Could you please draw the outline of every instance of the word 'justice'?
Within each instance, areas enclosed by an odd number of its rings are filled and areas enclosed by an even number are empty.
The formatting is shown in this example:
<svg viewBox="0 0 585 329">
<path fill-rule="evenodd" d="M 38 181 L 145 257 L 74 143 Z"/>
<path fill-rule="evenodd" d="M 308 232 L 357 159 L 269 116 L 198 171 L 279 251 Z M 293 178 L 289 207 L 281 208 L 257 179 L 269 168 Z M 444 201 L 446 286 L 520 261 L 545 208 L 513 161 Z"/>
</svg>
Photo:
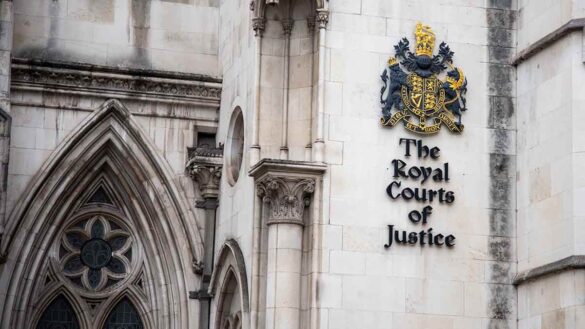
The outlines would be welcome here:
<svg viewBox="0 0 585 329">
<path fill-rule="evenodd" d="M 449 182 L 449 163 L 446 162 L 438 166 L 410 166 L 405 160 L 395 159 L 390 162 L 394 180 L 389 184 L 386 190 L 389 197 L 394 200 L 411 200 L 427 204 L 420 210 L 412 210 L 408 215 L 409 220 L 416 225 L 426 226 L 433 209 L 430 204 L 436 203 L 443 204 L 452 204 L 455 200 L 455 192 L 441 188 L 426 188 L 424 184 L 432 180 L 437 183 Z M 414 231 L 410 232 L 398 229 L 393 225 L 388 225 L 388 242 L 383 246 L 388 249 L 394 244 L 404 244 L 426 246 L 442 246 L 453 247 L 455 243 L 455 236 L 451 234 L 447 235 L 433 232 L 433 227 L 424 228 L 418 232 Z M 399 145 L 404 147 L 404 156 L 409 158 L 414 154 L 420 159 L 439 160 L 441 150 L 437 147 L 430 147 L 423 144 L 421 140 L 402 138 L 399 141 Z M 420 187 L 409 187 L 402 184 L 402 179 L 419 183 Z"/>
</svg>

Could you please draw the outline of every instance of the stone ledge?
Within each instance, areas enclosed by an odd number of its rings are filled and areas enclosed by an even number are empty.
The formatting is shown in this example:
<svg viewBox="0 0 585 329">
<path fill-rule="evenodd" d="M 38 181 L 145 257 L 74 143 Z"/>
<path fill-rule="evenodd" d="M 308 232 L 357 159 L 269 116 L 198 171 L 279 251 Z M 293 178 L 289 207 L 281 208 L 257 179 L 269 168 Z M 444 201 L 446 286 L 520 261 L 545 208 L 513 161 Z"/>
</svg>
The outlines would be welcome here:
<svg viewBox="0 0 585 329">
<path fill-rule="evenodd" d="M 260 161 L 251 168 L 248 175 L 257 178 L 269 172 L 273 173 L 294 174 L 317 175 L 321 175 L 327 170 L 327 165 L 322 163 L 289 160 L 271 159 L 265 158 Z"/>
<path fill-rule="evenodd" d="M 572 19 L 562 26 L 533 43 L 520 52 L 518 54 L 513 60 L 511 64 L 516 66 L 530 58 L 544 49 L 551 44 L 565 36 L 570 33 L 575 31 L 582 30 L 585 26 L 585 18 L 580 18 L 576 19 Z"/>
<path fill-rule="evenodd" d="M 585 255 L 574 255 L 551 263 L 528 270 L 518 273 L 514 279 L 513 284 L 518 285 L 525 283 L 529 281 L 535 280 L 547 275 L 558 273 L 570 270 L 581 269 L 585 269 Z"/>
<path fill-rule="evenodd" d="M 15 58 L 11 68 L 12 76 L 11 88 L 25 90 L 49 91 L 67 94 L 69 93 L 95 95 L 112 98 L 117 96 L 127 98 L 156 101 L 184 102 L 219 108 L 221 93 L 221 80 L 203 75 L 147 70 L 128 69 L 75 63 L 65 63 L 23 59 Z"/>
</svg>

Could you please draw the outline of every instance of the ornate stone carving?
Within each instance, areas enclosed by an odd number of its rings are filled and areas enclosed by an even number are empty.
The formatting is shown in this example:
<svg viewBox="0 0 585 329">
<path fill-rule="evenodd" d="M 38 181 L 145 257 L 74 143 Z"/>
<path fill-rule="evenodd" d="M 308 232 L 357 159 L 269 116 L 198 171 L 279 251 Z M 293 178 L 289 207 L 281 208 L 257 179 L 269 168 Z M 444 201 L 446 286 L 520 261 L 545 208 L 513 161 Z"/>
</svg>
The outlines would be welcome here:
<svg viewBox="0 0 585 329">
<path fill-rule="evenodd" d="M 291 34 L 294 24 L 294 20 L 290 20 L 288 19 L 282 21 L 283 32 L 285 36 L 289 36 Z"/>
<path fill-rule="evenodd" d="M 257 17 L 252 19 L 252 27 L 255 32 L 255 36 L 259 36 L 262 37 L 265 27 L 265 21 L 263 17 Z"/>
<path fill-rule="evenodd" d="M 12 84 L 17 87 L 26 86 L 36 86 L 48 88 L 72 88 L 103 93 L 104 91 L 113 92 L 121 92 L 127 94 L 139 96 L 166 96 L 194 100 L 219 101 L 221 94 L 220 80 L 204 76 L 179 73 L 164 73 L 153 71 L 118 69 L 114 68 L 83 65 L 67 65 L 58 63 L 40 62 L 32 62 L 21 59 L 15 59 L 12 68 Z"/>
<path fill-rule="evenodd" d="M 201 147 L 190 150 L 190 158 L 187 164 L 186 169 L 188 173 L 198 184 L 202 195 L 204 199 L 213 198 L 217 198 L 219 194 L 219 186 L 222 172 L 223 156 L 223 148 L 216 148 Z"/>
<path fill-rule="evenodd" d="M 192 164 L 189 172 L 192 178 L 198 182 L 201 191 L 204 196 L 211 194 L 216 195 L 219 188 L 219 184 L 221 176 L 222 166 L 208 165 Z"/>
<path fill-rule="evenodd" d="M 316 20 L 316 16 L 308 16 L 307 19 L 307 26 L 309 31 L 311 32 L 315 30 Z"/>
<path fill-rule="evenodd" d="M 304 178 L 281 176 L 266 175 L 256 183 L 257 195 L 269 206 L 268 224 L 279 223 L 293 223 L 303 225 L 303 216 L 304 208 L 310 206 L 310 199 L 315 190 L 315 179 L 311 178 Z"/>
<path fill-rule="evenodd" d="M 316 22 L 320 28 L 318 29 L 325 29 L 328 22 L 329 16 L 329 12 L 325 10 L 319 10 L 317 11 Z"/>
</svg>

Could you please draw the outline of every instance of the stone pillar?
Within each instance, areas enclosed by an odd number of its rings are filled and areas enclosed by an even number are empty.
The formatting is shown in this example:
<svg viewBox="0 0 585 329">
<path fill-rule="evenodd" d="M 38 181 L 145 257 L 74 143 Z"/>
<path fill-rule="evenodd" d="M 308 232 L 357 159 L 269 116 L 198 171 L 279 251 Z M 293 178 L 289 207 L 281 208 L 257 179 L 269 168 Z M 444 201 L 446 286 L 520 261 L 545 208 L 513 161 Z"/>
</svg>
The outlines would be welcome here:
<svg viewBox="0 0 585 329">
<path fill-rule="evenodd" d="M 197 183 L 203 200 L 197 201 L 196 207 L 205 210 L 204 254 L 203 262 L 199 267 L 199 274 L 202 274 L 202 283 L 200 291 L 190 292 L 190 298 L 196 299 L 200 300 L 200 329 L 209 328 L 210 320 L 210 306 L 212 297 L 207 293 L 214 265 L 216 216 L 216 211 L 219 204 L 219 188 L 221 176 L 223 159 L 223 149 L 218 149 L 198 148 L 191 152 L 191 156 L 187 166 L 187 170 L 192 179 Z"/>
<path fill-rule="evenodd" d="M 13 18 L 13 1 L 0 1 L 0 242 L 4 233 L 4 228 L 6 224 L 6 211 L 7 187 L 8 165 L 9 159 L 11 130 L 10 101 L 10 85 L 12 44 L 14 19 Z M 0 264 L 3 263 L 5 255 L 0 255 Z"/>
<path fill-rule="evenodd" d="M 326 167 L 304 162 L 274 160 L 264 159 L 251 170 L 251 175 L 256 178 L 256 189 L 258 197 L 262 200 L 261 219 L 267 228 L 267 236 L 265 249 L 267 254 L 266 269 L 266 286 L 265 329 L 301 329 L 301 276 L 303 272 L 303 234 L 304 226 L 310 221 L 309 214 L 306 210 L 311 204 L 312 198 L 321 182 L 320 178 Z"/>
<path fill-rule="evenodd" d="M 265 27 L 265 19 L 262 17 L 255 17 L 253 20 L 253 29 L 255 33 L 255 39 L 254 86 L 254 109 L 253 114 L 252 137 L 252 144 L 250 148 L 250 153 L 249 157 L 250 161 L 250 165 L 254 165 L 259 161 L 261 148 L 259 140 L 260 112 L 261 89 L 260 85 L 261 79 L 261 67 L 262 63 L 261 59 L 262 55 L 262 38 Z"/>
<path fill-rule="evenodd" d="M 325 139 L 324 134 L 325 128 L 325 86 L 326 64 L 325 60 L 326 44 L 326 29 L 329 17 L 329 12 L 326 10 L 317 10 L 316 22 L 319 28 L 318 51 L 318 68 L 317 91 L 317 102 L 316 119 L 313 147 L 313 153 L 312 160 L 316 162 L 325 162 Z"/>
</svg>

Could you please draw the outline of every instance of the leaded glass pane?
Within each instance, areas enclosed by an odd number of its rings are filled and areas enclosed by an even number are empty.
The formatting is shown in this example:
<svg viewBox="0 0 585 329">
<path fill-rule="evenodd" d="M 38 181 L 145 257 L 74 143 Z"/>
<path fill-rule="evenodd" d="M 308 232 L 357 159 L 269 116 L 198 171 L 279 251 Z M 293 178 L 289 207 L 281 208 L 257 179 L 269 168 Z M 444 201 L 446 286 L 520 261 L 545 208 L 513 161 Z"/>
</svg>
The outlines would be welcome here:
<svg viewBox="0 0 585 329">
<path fill-rule="evenodd" d="M 115 258 L 112 258 L 107 267 L 108 269 L 114 273 L 118 274 L 122 274 L 125 273 L 125 267 L 123 263 L 118 259 L 114 257 Z"/>
<path fill-rule="evenodd" d="M 122 248 L 125 244 L 128 239 L 128 237 L 126 236 L 117 236 L 113 238 L 112 238 L 108 241 L 113 251 L 116 251 Z"/>
<path fill-rule="evenodd" d="M 66 236 L 68 241 L 71 246 L 78 250 L 83 246 L 87 239 L 82 233 L 78 232 L 70 232 L 66 234 Z"/>
<path fill-rule="evenodd" d="M 109 197 L 106 193 L 101 186 L 100 186 L 89 199 L 87 203 L 95 203 L 112 204 L 112 202 Z"/>
<path fill-rule="evenodd" d="M 71 306 L 64 296 L 59 296 L 51 302 L 51 303 L 43 313 L 35 329 L 79 329 L 80 327 L 76 316 Z"/>
<path fill-rule="evenodd" d="M 110 262 L 112 255 L 112 250 L 109 244 L 105 241 L 101 239 L 96 238 L 89 241 L 82 247 L 81 252 L 81 261 L 87 266 L 94 270 L 100 269 L 105 266 Z"/>
<path fill-rule="evenodd" d="M 91 231 L 91 237 L 95 239 L 96 238 L 103 238 L 104 234 L 104 226 L 100 220 L 96 220 L 92 226 Z"/>
<path fill-rule="evenodd" d="M 116 305 L 109 315 L 105 325 L 103 329 L 143 329 L 144 327 L 141 320 L 139 315 L 136 309 L 127 298 L 124 298 Z"/>
<path fill-rule="evenodd" d="M 80 271 L 83 267 L 83 263 L 82 263 L 80 258 L 79 255 L 76 255 L 72 257 L 65 263 L 64 267 L 64 271 L 68 273 L 76 273 Z"/>
<path fill-rule="evenodd" d="M 98 286 L 101 280 L 101 270 L 98 270 L 90 269 L 87 276 L 89 284 L 91 288 L 96 289 Z"/>
</svg>

